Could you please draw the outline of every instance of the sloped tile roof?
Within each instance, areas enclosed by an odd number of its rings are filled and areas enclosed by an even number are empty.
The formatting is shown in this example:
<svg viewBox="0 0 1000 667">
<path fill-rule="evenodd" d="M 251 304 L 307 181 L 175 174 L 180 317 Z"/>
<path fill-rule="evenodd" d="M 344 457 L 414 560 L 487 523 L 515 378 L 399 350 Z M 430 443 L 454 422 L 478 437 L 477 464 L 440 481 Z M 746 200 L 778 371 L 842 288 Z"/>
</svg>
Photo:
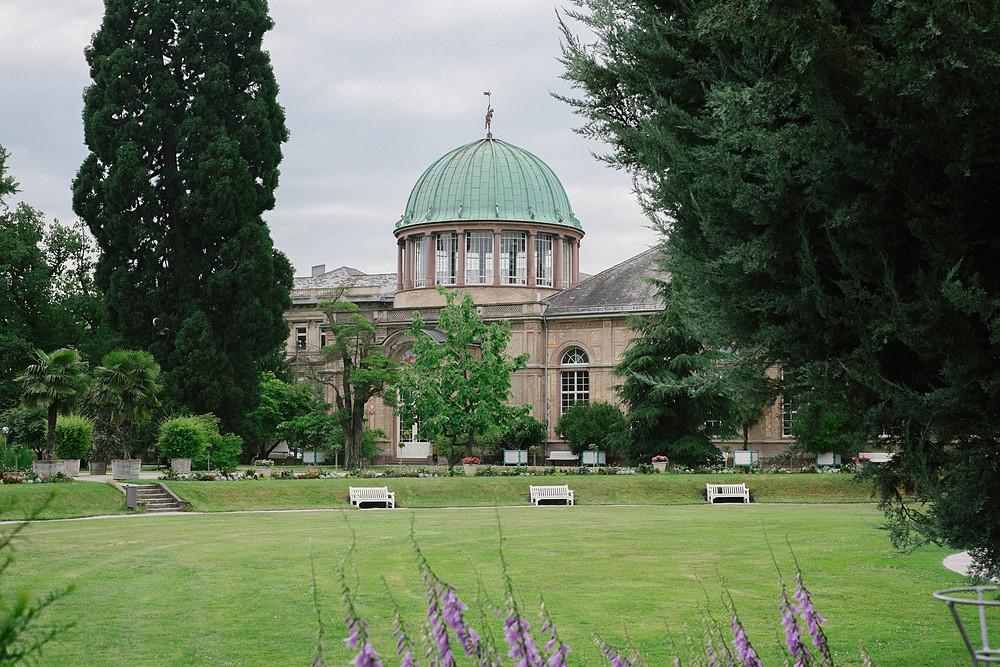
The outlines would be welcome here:
<svg viewBox="0 0 1000 667">
<path fill-rule="evenodd" d="M 663 251 L 654 248 L 582 281 L 576 285 L 546 299 L 546 317 L 647 312 L 661 310 L 664 304 L 660 298 L 654 280 L 669 281 L 669 274 L 660 268 L 660 260 L 664 259 Z"/>
</svg>

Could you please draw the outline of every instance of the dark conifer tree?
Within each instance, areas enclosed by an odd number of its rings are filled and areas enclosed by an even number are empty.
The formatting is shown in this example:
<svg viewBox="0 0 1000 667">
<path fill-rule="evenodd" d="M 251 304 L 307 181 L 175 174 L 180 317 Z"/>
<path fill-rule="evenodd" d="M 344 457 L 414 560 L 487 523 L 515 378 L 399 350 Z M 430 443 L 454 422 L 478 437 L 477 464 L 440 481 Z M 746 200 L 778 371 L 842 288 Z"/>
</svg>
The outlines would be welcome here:
<svg viewBox="0 0 1000 667">
<path fill-rule="evenodd" d="M 568 76 L 581 90 L 580 100 L 569 100 L 587 120 L 582 132 L 611 142 L 609 161 L 634 173 L 644 203 L 664 232 L 672 273 L 683 277 L 685 291 L 710 341 L 762 352 L 766 360 L 783 364 L 801 383 L 796 400 L 808 403 L 811 394 L 847 396 L 865 421 L 869 443 L 889 442 L 901 453 L 879 471 L 881 495 L 902 544 L 926 537 L 970 550 L 985 571 L 1000 574 L 1000 286 L 998 215 L 1000 208 L 1000 67 L 1000 17 L 993 2 L 838 2 L 819 0 L 748 4 L 713 0 L 581 0 L 578 17 L 598 36 L 595 45 L 580 44 L 567 28 L 564 57 Z M 927 504 L 902 504 L 901 488 Z"/>
<path fill-rule="evenodd" d="M 264 33 L 273 26 L 264 0 L 140 2 L 106 0 L 105 17 L 86 54 L 93 82 L 85 91 L 85 139 L 90 152 L 74 180 L 74 210 L 86 221 L 102 250 L 95 276 L 106 297 L 110 323 L 128 347 L 149 350 L 162 367 L 163 403 L 221 417 L 225 429 L 245 432 L 245 415 L 256 405 L 261 367 L 273 361 L 288 332 L 281 313 L 290 306 L 291 268 L 286 256 L 275 250 L 262 214 L 274 207 L 281 150 L 287 131 L 268 54 L 260 49 Z"/>
</svg>

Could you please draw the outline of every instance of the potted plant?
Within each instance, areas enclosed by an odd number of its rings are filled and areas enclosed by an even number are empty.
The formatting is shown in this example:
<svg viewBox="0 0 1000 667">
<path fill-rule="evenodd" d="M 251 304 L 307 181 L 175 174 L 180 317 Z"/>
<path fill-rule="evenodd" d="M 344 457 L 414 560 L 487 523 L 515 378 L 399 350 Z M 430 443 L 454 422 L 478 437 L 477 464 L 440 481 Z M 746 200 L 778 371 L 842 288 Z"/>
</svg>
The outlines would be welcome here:
<svg viewBox="0 0 1000 667">
<path fill-rule="evenodd" d="M 466 475 L 475 476 L 478 466 L 481 462 L 479 458 L 473 456 L 462 458 L 463 469 Z"/>
<path fill-rule="evenodd" d="M 657 472 L 665 472 L 667 465 L 669 461 L 668 457 L 660 455 L 652 456 L 652 463 Z"/>
<path fill-rule="evenodd" d="M 262 459 L 254 461 L 256 475 L 259 477 L 270 477 L 272 473 L 272 469 L 274 465 L 274 461 L 270 459 Z"/>
<path fill-rule="evenodd" d="M 191 472 L 191 459 L 199 456 L 205 449 L 207 438 L 204 425 L 197 417 L 176 417 L 165 421 L 160 425 L 159 436 L 157 446 L 162 455 L 170 459 L 171 469 L 180 474 L 185 474 Z"/>
<path fill-rule="evenodd" d="M 75 477 L 79 475 L 81 459 L 85 458 L 91 449 L 93 422 L 88 418 L 75 414 L 59 415 L 57 419 L 54 447 L 56 457 L 63 460 L 62 473 Z"/>
</svg>

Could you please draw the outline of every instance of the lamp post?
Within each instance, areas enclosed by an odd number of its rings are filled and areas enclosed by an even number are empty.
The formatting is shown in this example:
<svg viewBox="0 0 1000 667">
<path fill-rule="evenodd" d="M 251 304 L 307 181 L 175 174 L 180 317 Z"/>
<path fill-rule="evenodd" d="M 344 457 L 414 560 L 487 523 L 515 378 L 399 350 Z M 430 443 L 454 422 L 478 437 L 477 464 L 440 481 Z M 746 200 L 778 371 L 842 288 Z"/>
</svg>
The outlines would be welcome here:
<svg viewBox="0 0 1000 667">
<path fill-rule="evenodd" d="M 211 468 L 210 461 L 210 451 L 212 446 L 209 442 L 206 446 L 207 463 L 207 467 L 206 472 L 210 472 Z"/>
</svg>

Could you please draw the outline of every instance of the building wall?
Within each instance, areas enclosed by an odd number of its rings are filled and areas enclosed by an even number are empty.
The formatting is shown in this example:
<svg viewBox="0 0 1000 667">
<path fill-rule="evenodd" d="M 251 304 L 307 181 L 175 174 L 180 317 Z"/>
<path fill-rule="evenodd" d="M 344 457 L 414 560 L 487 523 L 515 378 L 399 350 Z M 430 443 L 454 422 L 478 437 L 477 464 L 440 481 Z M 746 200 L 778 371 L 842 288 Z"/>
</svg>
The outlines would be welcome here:
<svg viewBox="0 0 1000 667">
<path fill-rule="evenodd" d="M 537 304 L 509 304 L 492 307 L 495 312 L 491 318 L 490 307 L 483 307 L 485 320 L 509 322 L 511 337 L 507 352 L 512 356 L 529 353 L 526 367 L 512 375 L 510 405 L 531 404 L 533 416 L 549 427 L 543 457 L 552 451 L 569 448 L 555 433 L 555 426 L 561 414 L 561 380 L 563 370 L 588 370 L 590 383 L 590 402 L 619 403 L 613 387 L 621 381 L 613 372 L 632 336 L 627 326 L 627 315 L 544 318 Z M 321 366 L 318 353 L 324 315 L 312 305 L 304 304 L 285 314 L 291 328 L 286 354 L 298 377 L 304 377 L 310 372 L 335 373 L 335 368 Z M 379 340 L 384 341 L 389 355 L 398 361 L 412 348 L 413 338 L 409 333 L 411 310 L 389 308 L 384 304 L 362 305 L 375 318 Z M 786 451 L 792 440 L 782 436 L 781 398 L 766 412 L 762 420 L 750 429 L 748 448 L 758 451 L 764 458 Z M 405 448 L 399 449 L 398 425 L 393 408 L 374 398 L 367 408 L 370 427 L 383 430 L 388 436 L 380 445 L 386 453 L 380 462 L 389 463 L 401 461 L 421 462 L 408 457 Z M 564 367 L 561 363 L 562 356 L 571 348 L 579 348 L 587 354 L 588 362 L 585 366 Z M 307 327 L 307 348 L 297 347 L 296 327 Z M 719 443 L 720 448 L 743 449 L 742 438 Z M 437 316 L 435 309 L 420 312 L 428 326 L 433 326 Z M 327 387 L 326 401 L 333 403 L 333 390 Z M 513 312 L 515 316 L 503 316 L 502 311 Z M 774 378 L 779 371 L 773 368 L 770 373 Z"/>
</svg>

